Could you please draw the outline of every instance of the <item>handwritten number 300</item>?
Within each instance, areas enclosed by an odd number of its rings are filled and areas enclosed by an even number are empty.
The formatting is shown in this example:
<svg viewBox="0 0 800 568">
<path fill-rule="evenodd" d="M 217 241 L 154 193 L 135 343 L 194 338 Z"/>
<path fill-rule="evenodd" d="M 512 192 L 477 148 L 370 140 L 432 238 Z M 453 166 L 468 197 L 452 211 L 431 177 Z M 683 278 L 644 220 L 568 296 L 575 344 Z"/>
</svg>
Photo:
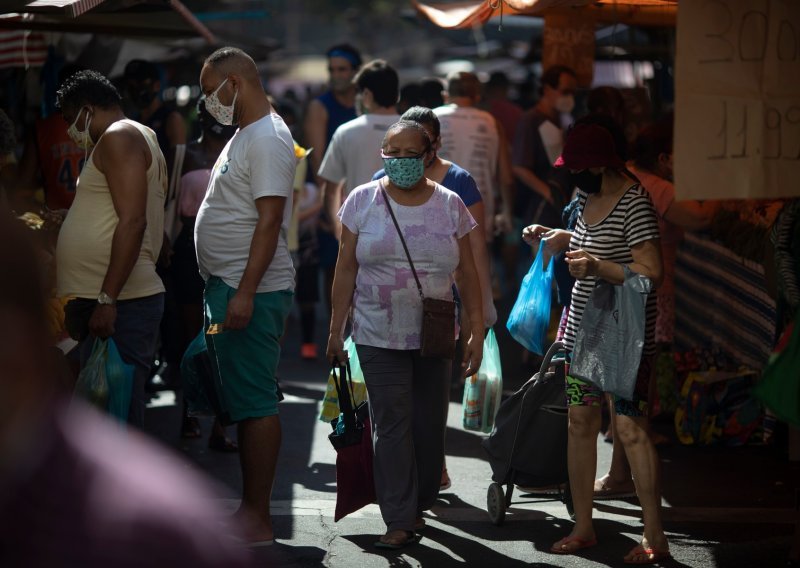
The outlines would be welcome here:
<svg viewBox="0 0 800 568">
<path fill-rule="evenodd" d="M 738 32 L 736 36 L 738 46 L 731 40 L 729 35 L 734 26 L 735 20 L 734 15 L 729 5 L 722 0 L 708 0 L 707 5 L 719 7 L 721 11 L 720 18 L 714 18 L 720 21 L 720 29 L 711 33 L 706 33 L 705 37 L 717 46 L 717 56 L 697 61 L 702 64 L 733 62 L 738 51 L 738 59 L 743 62 L 764 62 L 767 52 L 769 33 L 769 21 L 767 16 L 764 12 L 752 10 L 743 13 L 739 21 Z M 797 32 L 792 23 L 784 19 L 779 24 L 776 50 L 777 59 L 784 62 L 797 60 L 800 49 Z"/>
</svg>

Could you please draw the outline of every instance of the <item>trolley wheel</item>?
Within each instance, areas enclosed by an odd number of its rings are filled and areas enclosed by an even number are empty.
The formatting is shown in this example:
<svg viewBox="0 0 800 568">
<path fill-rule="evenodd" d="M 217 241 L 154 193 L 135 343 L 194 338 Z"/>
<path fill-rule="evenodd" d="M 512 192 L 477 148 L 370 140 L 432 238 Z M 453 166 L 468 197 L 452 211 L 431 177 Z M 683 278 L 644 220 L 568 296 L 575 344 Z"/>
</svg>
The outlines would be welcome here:
<svg viewBox="0 0 800 568">
<path fill-rule="evenodd" d="M 506 511 L 506 496 L 502 486 L 497 483 L 493 483 L 488 487 L 487 498 L 487 510 L 492 523 L 497 526 L 501 526 L 504 522 Z"/>
</svg>

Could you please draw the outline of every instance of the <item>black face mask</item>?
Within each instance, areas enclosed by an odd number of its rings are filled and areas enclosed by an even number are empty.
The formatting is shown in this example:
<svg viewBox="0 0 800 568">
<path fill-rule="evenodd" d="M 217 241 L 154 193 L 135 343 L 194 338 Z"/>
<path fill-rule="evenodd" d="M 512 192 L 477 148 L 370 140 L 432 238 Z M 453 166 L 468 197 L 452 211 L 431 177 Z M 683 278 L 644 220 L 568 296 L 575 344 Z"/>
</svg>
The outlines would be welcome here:
<svg viewBox="0 0 800 568">
<path fill-rule="evenodd" d="M 596 194 L 601 190 L 603 177 L 602 174 L 594 174 L 588 168 L 577 173 L 571 174 L 570 176 L 572 183 L 587 194 Z"/>
</svg>

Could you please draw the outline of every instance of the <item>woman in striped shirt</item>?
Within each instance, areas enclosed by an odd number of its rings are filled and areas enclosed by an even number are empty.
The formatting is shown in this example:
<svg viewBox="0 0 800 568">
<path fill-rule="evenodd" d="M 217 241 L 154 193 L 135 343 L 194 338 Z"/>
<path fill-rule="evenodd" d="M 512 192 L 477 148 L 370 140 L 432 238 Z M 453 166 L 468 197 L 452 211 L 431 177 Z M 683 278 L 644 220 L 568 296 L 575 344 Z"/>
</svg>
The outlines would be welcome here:
<svg viewBox="0 0 800 568">
<path fill-rule="evenodd" d="M 553 230 L 535 224 L 526 228 L 522 236 L 535 247 L 544 238 L 548 252 L 554 254 L 565 250 L 570 272 L 576 279 L 564 340 L 568 352 L 572 351 L 584 309 L 596 283 L 600 278 L 620 286 L 624 280 L 624 264 L 632 271 L 648 277 L 658 286 L 663 276 L 657 218 L 648 194 L 625 168 L 623 160 L 616 153 L 613 138 L 607 129 L 595 124 L 577 124 L 567 135 L 563 152 L 555 166 L 569 168 L 578 191 L 581 213 L 574 231 Z M 639 499 L 643 509 L 644 535 L 639 544 L 625 556 L 625 563 L 650 564 L 670 556 L 661 520 L 658 457 L 649 437 L 646 414 L 648 385 L 651 374 L 656 313 L 655 293 L 647 301 L 645 343 L 633 401 L 615 398 L 616 424 L 632 469 Z M 569 408 L 569 434 L 568 457 L 570 482 L 575 509 L 575 524 L 571 533 L 553 545 L 550 552 L 568 555 L 597 543 L 592 521 L 593 484 L 596 467 L 596 438 L 600 428 L 603 394 L 596 385 L 570 376 L 567 371 L 567 397 Z"/>
</svg>

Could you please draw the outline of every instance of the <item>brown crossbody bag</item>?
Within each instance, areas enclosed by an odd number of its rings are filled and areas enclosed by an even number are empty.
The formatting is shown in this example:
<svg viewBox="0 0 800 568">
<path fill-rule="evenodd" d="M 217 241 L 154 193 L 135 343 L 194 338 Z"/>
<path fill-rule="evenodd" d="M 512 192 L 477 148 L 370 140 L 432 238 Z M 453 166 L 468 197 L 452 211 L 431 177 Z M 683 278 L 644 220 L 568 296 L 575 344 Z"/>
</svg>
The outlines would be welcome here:
<svg viewBox="0 0 800 568">
<path fill-rule="evenodd" d="M 422 301 L 423 315 L 422 321 L 420 354 L 424 357 L 454 359 L 456 346 L 455 335 L 455 319 L 456 309 L 455 302 L 425 297 L 423 290 L 405 240 L 396 218 L 385 190 L 381 184 L 382 194 L 406 255 Z"/>
</svg>

